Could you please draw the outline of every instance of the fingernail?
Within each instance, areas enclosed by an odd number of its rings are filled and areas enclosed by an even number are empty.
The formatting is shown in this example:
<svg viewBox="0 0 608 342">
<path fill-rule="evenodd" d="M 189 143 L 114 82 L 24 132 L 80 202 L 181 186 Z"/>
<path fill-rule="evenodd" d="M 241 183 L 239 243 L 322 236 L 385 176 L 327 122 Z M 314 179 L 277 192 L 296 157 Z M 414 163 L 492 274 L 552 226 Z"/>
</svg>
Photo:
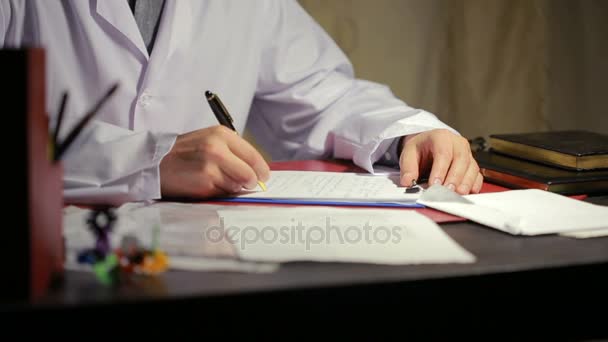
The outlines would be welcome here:
<svg viewBox="0 0 608 342">
<path fill-rule="evenodd" d="M 232 186 L 232 191 L 236 193 L 241 191 L 242 190 L 242 186 L 241 186 L 237 184 L 236 184 Z"/>
<path fill-rule="evenodd" d="M 452 191 L 456 190 L 455 189 L 455 188 L 454 184 L 451 183 L 447 185 L 447 188 Z"/>
<path fill-rule="evenodd" d="M 433 185 L 437 185 L 439 184 L 440 186 L 441 182 L 441 179 L 439 178 L 435 178 L 433 182 Z"/>
</svg>

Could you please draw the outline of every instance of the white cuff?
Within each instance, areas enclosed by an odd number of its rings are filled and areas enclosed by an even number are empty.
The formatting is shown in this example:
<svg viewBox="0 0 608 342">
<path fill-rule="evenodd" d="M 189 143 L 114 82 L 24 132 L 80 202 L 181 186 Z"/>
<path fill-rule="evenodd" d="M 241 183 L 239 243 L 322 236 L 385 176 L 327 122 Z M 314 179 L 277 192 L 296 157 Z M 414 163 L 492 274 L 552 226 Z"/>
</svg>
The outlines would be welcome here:
<svg viewBox="0 0 608 342">
<path fill-rule="evenodd" d="M 366 170 L 374 174 L 373 165 L 389 147 L 392 140 L 397 137 L 405 136 L 436 129 L 447 129 L 459 135 L 459 133 L 441 121 L 434 115 L 428 112 L 419 109 L 416 114 L 407 117 L 396 122 L 389 126 L 376 137 L 366 144 L 357 149 L 353 157 L 353 162 L 358 166 Z"/>
<path fill-rule="evenodd" d="M 73 160 L 69 161 L 71 166 L 68 170 L 68 174 L 64 175 L 64 199 L 66 203 L 91 204 L 105 204 L 118 205 L 130 201 L 142 201 L 158 199 L 161 195 L 160 163 L 164 157 L 172 148 L 177 138 L 177 134 L 146 132 L 148 133 L 137 133 L 119 143 L 114 141 L 108 146 L 99 143 L 100 139 L 92 139 L 88 147 L 74 150 Z M 115 150 L 121 150 L 122 154 L 117 154 Z"/>
<path fill-rule="evenodd" d="M 161 185 L 160 164 L 162 160 L 170 151 L 172 149 L 177 137 L 175 134 L 164 134 L 156 134 L 156 146 L 151 166 L 142 170 L 141 172 L 140 181 L 136 183 L 132 192 L 139 198 L 132 199 L 136 201 L 160 199 L 162 195 L 161 192 Z"/>
</svg>

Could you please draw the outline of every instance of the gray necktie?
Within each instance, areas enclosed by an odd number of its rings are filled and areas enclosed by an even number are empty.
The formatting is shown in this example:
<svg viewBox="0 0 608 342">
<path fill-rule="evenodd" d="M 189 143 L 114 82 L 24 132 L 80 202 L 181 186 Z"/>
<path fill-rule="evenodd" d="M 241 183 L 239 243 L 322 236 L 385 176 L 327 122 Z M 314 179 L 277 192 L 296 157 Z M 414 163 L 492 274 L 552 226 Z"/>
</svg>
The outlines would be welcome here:
<svg viewBox="0 0 608 342">
<path fill-rule="evenodd" d="M 139 28 L 145 44 L 150 55 L 153 48 L 165 0 L 128 0 L 136 22 Z"/>
</svg>

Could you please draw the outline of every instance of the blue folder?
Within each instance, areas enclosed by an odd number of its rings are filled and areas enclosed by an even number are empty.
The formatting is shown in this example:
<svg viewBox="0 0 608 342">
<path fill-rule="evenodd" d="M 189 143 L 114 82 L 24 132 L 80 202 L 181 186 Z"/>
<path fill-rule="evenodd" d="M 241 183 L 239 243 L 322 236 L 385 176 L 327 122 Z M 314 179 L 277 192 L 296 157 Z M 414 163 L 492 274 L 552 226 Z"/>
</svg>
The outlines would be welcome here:
<svg viewBox="0 0 608 342">
<path fill-rule="evenodd" d="M 276 199 L 254 198 L 218 198 L 212 200 L 215 202 L 226 202 L 249 203 L 279 204 L 311 205 L 345 206 L 377 207 L 413 208 L 424 208 L 424 206 L 415 202 L 407 203 L 383 202 L 363 202 L 327 201 L 317 200 L 313 201 L 311 200 L 289 199 Z"/>
</svg>

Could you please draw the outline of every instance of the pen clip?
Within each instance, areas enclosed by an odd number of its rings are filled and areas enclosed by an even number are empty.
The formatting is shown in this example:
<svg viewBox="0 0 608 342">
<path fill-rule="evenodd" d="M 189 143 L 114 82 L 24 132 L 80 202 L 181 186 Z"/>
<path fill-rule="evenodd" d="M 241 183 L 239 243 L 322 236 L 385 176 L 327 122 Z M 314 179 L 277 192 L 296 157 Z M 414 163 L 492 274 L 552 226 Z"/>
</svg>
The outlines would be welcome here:
<svg viewBox="0 0 608 342">
<path fill-rule="evenodd" d="M 227 127 L 236 132 L 236 128 L 234 127 L 233 120 L 232 116 L 230 115 L 228 111 L 225 107 L 223 103 L 217 95 L 208 90 L 205 93 L 208 103 L 217 119 L 220 124 Z"/>
<path fill-rule="evenodd" d="M 234 122 L 232 117 L 229 113 L 227 109 L 225 107 L 221 100 L 216 96 L 217 103 L 221 108 L 221 109 L 226 117 L 227 117 L 231 124 L 232 123 Z"/>
</svg>

